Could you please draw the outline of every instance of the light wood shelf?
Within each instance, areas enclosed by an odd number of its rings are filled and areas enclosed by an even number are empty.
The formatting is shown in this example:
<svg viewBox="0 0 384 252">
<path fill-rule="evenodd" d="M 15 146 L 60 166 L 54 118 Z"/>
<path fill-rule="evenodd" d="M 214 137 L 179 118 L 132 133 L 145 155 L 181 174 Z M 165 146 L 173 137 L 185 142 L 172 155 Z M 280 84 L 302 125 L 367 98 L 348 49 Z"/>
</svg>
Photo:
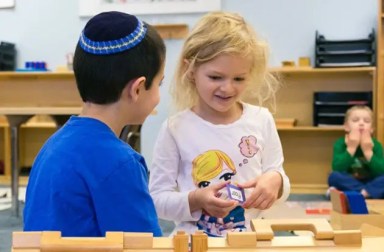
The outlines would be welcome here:
<svg viewBox="0 0 384 252">
<path fill-rule="evenodd" d="M 288 118 L 295 119 L 295 126 L 289 127 L 277 127 L 283 148 L 284 157 L 285 159 L 284 168 L 291 181 L 292 192 L 299 193 L 325 193 L 327 188 L 327 182 L 328 176 L 331 171 L 333 145 L 336 140 L 344 135 L 344 130 L 341 126 L 331 127 L 313 127 L 313 102 L 314 92 L 326 91 L 327 92 L 344 92 L 348 91 L 373 92 L 374 98 L 377 92 L 376 83 L 376 67 L 328 68 L 296 67 L 279 67 L 277 68 L 271 68 L 270 71 L 280 76 L 283 84 L 276 97 L 277 105 L 274 116 L 277 122 L 279 118 L 287 119 Z M 373 98 L 373 103 L 375 109 L 377 106 L 377 99 Z"/>
<path fill-rule="evenodd" d="M 154 26 L 160 35 L 163 39 L 181 39 L 185 38 L 188 34 L 188 28 L 187 24 L 156 24 L 158 25 L 154 25 Z"/>
<path fill-rule="evenodd" d="M 324 127 L 306 126 L 296 126 L 292 127 L 277 127 L 278 131 L 297 131 L 318 132 L 342 132 L 345 130 L 341 127 Z"/>
<path fill-rule="evenodd" d="M 377 82 L 376 84 L 377 102 L 378 100 L 377 107 L 376 117 L 377 121 L 377 137 L 380 142 L 384 145 L 384 56 L 384 0 L 378 0 L 378 18 L 376 42 L 377 48 L 376 55 L 377 53 Z"/>
<path fill-rule="evenodd" d="M 335 140 L 344 134 L 343 130 L 338 127 L 329 128 L 312 126 L 313 102 L 313 92 L 318 91 L 372 91 L 376 94 L 378 90 L 375 85 L 376 74 L 375 67 L 347 68 L 327 68 L 317 69 L 304 67 L 280 68 L 272 68 L 271 71 L 282 76 L 283 85 L 277 95 L 277 110 L 274 118 L 295 118 L 297 122 L 295 127 L 279 127 L 278 132 L 282 142 L 285 159 L 284 168 L 291 180 L 293 192 L 314 192 L 318 193 L 325 192 L 327 177 L 331 167 L 332 147 Z M 78 107 L 82 104 L 77 92 L 73 72 L 24 73 L 0 72 L 0 107 L 16 108 L 20 106 L 24 108 L 38 106 L 48 108 L 56 106 L 67 107 Z M 20 166 L 30 166 L 36 154 L 48 137 L 55 132 L 56 126 L 52 120 L 32 120 L 21 126 L 20 137 Z M 10 155 L 10 146 L 9 127 L 6 120 L 0 118 L 0 160 L 9 160 Z M 10 178 L 10 171 L 9 162 L 7 161 L 5 178 Z"/>
</svg>

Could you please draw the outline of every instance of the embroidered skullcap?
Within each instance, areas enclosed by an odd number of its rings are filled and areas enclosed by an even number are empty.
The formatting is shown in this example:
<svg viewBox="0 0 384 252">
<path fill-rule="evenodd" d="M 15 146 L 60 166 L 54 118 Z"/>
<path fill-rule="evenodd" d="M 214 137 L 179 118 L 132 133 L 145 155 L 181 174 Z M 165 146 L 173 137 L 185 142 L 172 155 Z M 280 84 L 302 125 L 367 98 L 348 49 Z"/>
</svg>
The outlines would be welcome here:
<svg viewBox="0 0 384 252">
<path fill-rule="evenodd" d="M 145 36 L 147 29 L 142 21 L 141 21 L 135 16 L 125 13 L 114 11 L 109 12 L 104 12 L 97 15 L 90 19 L 83 30 L 80 36 L 79 42 L 82 49 L 90 54 L 103 55 L 107 55 L 122 52 L 134 47 L 140 43 Z"/>
</svg>

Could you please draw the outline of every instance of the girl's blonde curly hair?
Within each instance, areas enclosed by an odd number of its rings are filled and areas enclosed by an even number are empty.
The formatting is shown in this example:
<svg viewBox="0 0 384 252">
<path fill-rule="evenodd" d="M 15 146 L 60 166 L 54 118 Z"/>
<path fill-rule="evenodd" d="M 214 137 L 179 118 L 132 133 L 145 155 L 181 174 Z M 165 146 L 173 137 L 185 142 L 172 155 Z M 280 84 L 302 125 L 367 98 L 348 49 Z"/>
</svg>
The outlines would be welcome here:
<svg viewBox="0 0 384 252">
<path fill-rule="evenodd" d="M 241 98 L 261 106 L 267 101 L 271 108 L 275 108 L 275 94 L 279 86 L 279 82 L 277 76 L 273 75 L 269 72 L 267 67 L 268 63 L 269 49 L 266 43 L 258 38 L 256 34 L 252 28 L 239 14 L 227 12 L 212 12 L 202 17 L 185 40 L 176 70 L 174 80 L 171 86 L 171 92 L 175 109 L 178 111 L 190 108 L 196 104 L 198 98 L 198 94 L 193 81 L 188 76 L 189 71 L 209 61 L 222 54 L 233 54 L 246 57 L 252 60 L 251 76 L 246 90 Z"/>
</svg>

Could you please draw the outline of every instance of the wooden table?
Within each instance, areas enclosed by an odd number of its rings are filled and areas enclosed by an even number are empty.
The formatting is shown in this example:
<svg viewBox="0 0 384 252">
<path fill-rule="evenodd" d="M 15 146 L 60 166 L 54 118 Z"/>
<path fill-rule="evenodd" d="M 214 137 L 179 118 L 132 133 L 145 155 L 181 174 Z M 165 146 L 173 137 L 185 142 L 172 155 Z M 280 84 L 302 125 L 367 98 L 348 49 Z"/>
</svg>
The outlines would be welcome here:
<svg viewBox="0 0 384 252">
<path fill-rule="evenodd" d="M 19 144 L 18 139 L 20 126 L 30 118 L 36 115 L 51 115 L 55 121 L 57 126 L 62 125 L 70 115 L 79 114 L 82 105 L 82 101 L 78 92 L 73 72 L 0 72 L 0 115 L 5 115 L 11 129 L 11 177 L 12 205 L 15 215 L 19 216 L 18 190 L 19 170 Z"/>
</svg>

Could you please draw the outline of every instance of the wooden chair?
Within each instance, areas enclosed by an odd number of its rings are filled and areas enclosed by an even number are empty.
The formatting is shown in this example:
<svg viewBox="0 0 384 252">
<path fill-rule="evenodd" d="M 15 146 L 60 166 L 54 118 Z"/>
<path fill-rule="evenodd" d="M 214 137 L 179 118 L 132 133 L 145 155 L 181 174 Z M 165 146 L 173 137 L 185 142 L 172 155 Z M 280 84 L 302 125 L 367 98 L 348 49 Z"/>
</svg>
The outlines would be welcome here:
<svg viewBox="0 0 384 252">
<path fill-rule="evenodd" d="M 141 149 L 141 143 L 140 139 L 141 129 L 142 125 L 126 125 L 120 134 L 119 138 L 126 142 L 127 143 L 134 149 L 138 152 L 140 153 Z"/>
</svg>

